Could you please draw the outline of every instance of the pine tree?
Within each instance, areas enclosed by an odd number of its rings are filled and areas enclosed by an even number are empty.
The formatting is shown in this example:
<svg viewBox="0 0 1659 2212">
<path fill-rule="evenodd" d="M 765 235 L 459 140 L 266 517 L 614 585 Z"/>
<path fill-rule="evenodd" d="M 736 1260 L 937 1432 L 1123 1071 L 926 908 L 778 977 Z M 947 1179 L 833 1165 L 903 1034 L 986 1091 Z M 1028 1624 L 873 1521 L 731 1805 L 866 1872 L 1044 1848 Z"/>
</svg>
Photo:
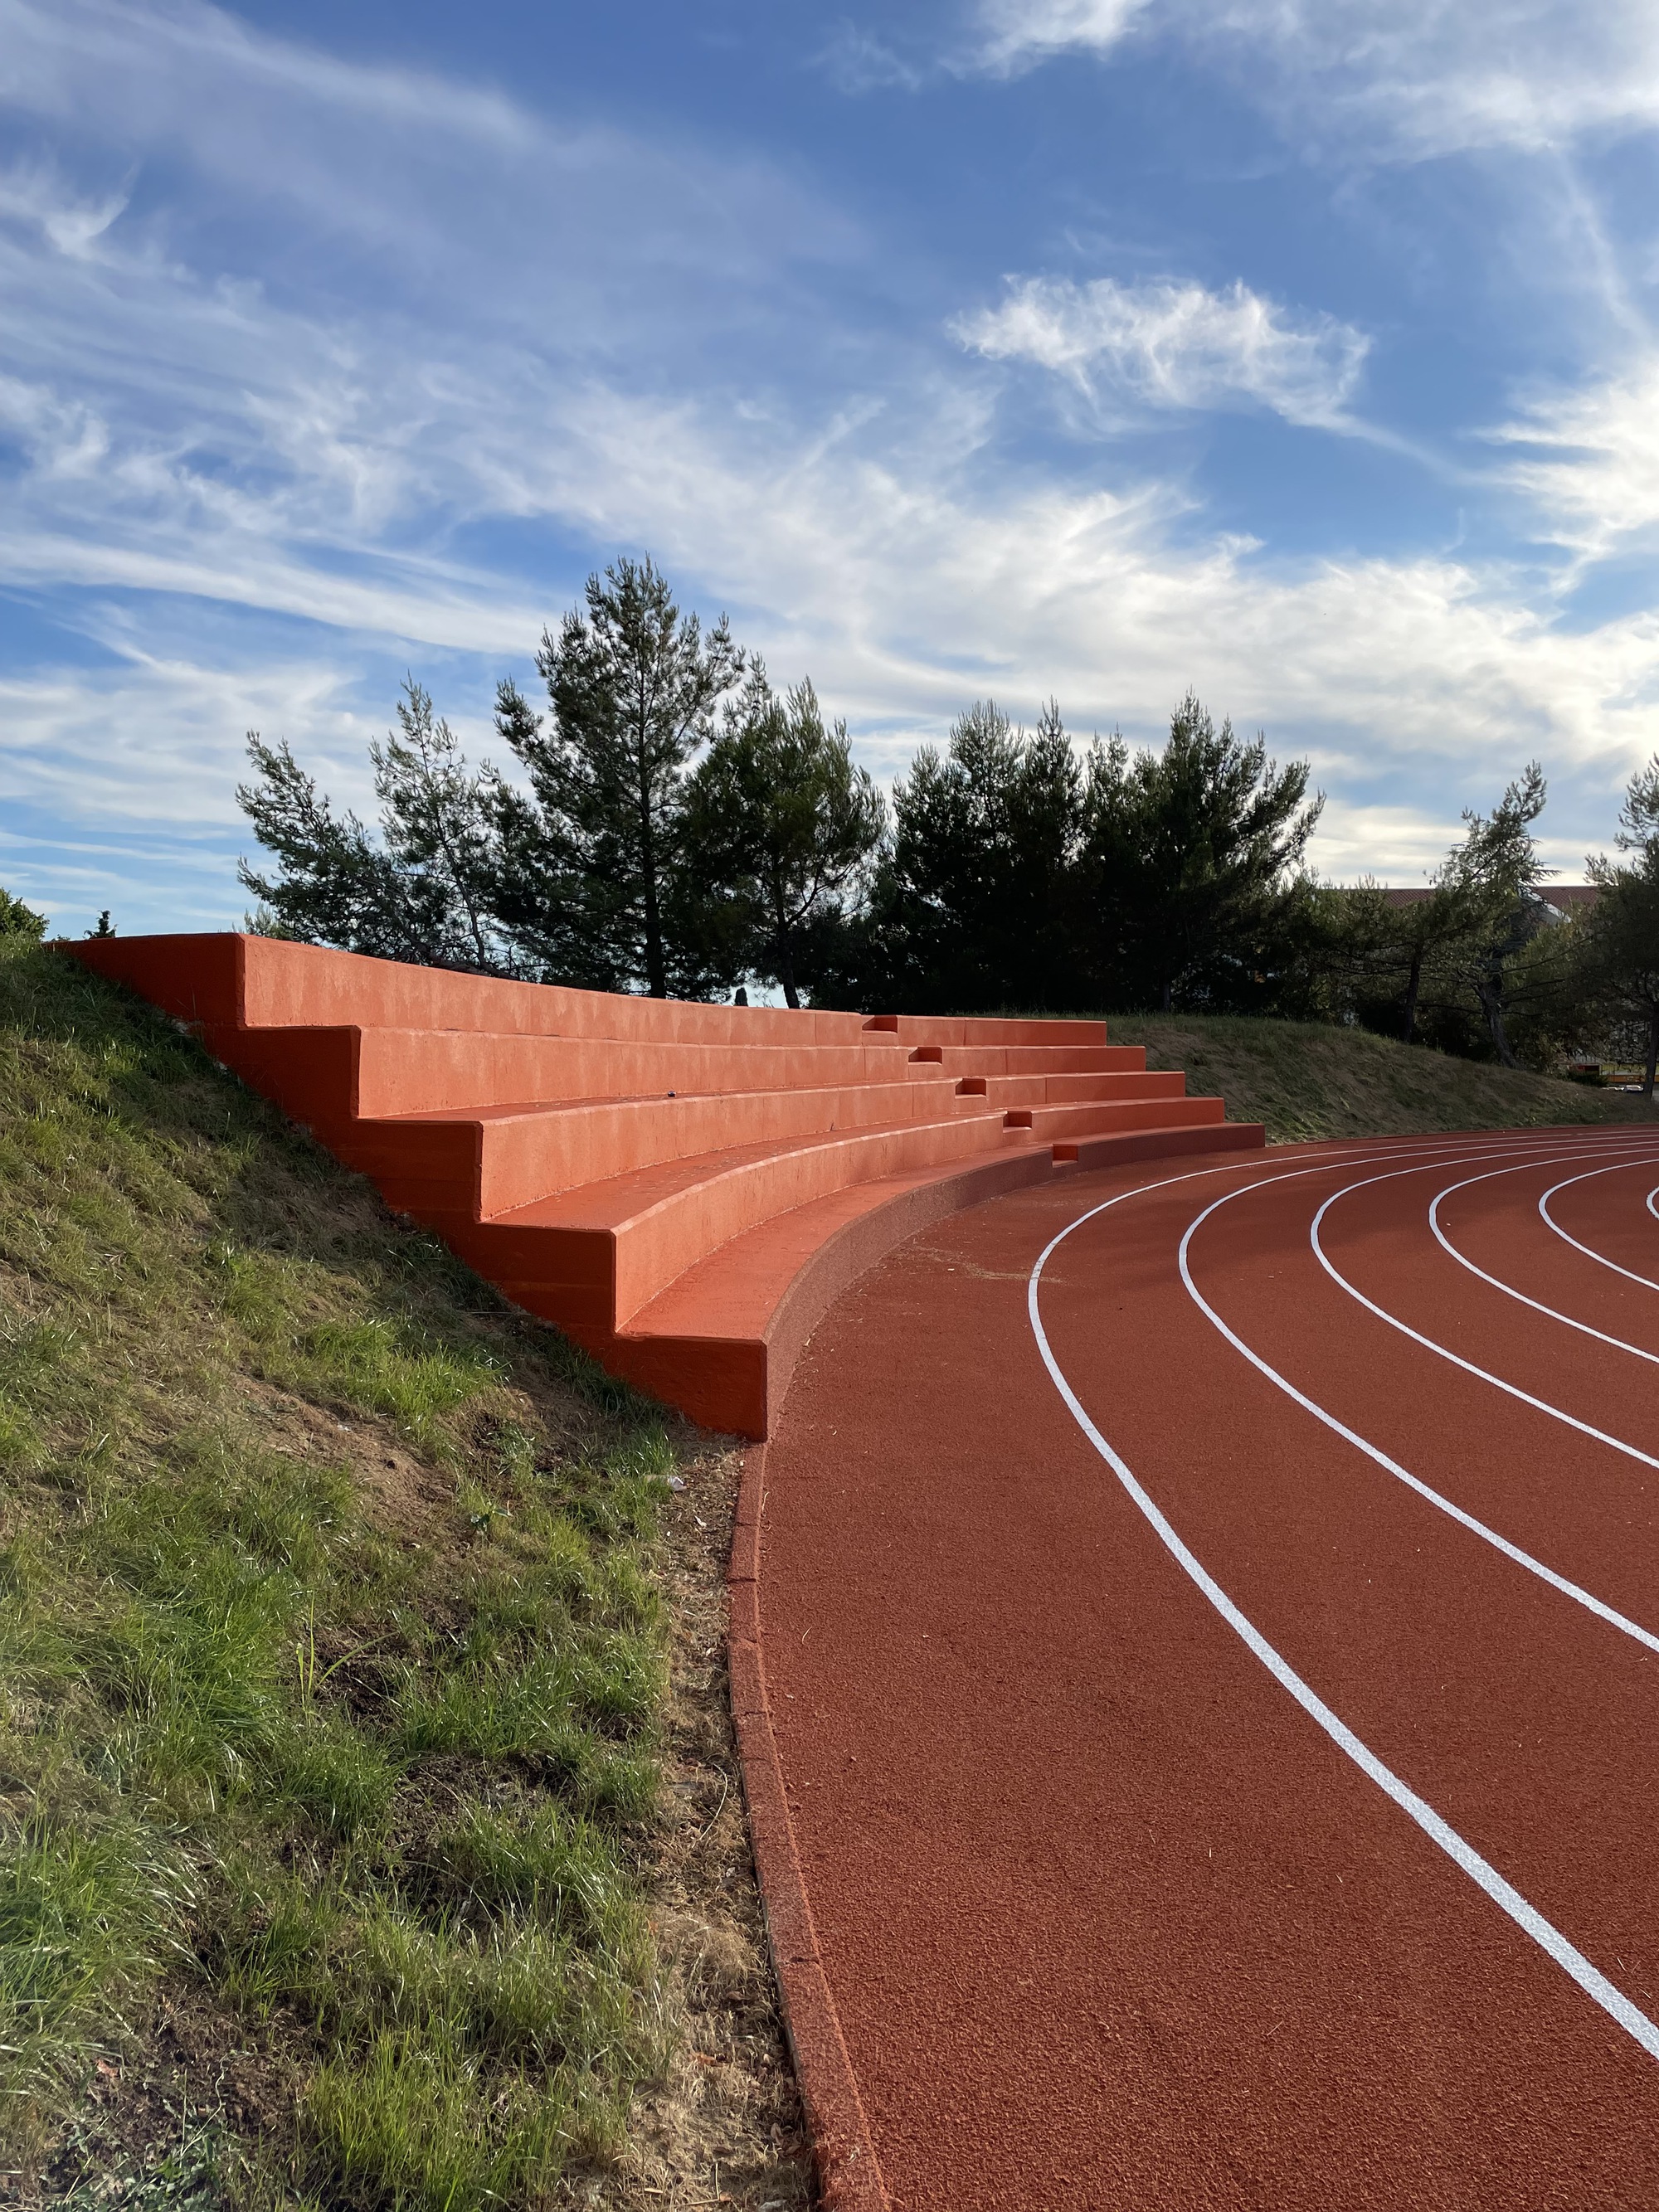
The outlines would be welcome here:
<svg viewBox="0 0 1659 2212">
<path fill-rule="evenodd" d="M 842 919 L 842 901 L 880 842 L 885 808 L 867 772 L 854 764 L 844 721 L 827 727 L 810 680 L 778 697 L 757 659 L 734 708 L 690 781 L 686 840 L 704 886 L 703 925 L 711 938 L 710 964 L 781 983 L 788 1006 L 798 1006 L 810 943 Z"/>
<path fill-rule="evenodd" d="M 1072 872 L 1082 826 L 1083 775 L 1055 706 L 1051 702 L 1031 737 L 1015 726 L 993 700 L 977 702 L 953 725 L 945 756 L 924 745 L 893 791 L 894 828 L 890 854 L 878 871 L 872 906 L 872 949 L 887 953 L 886 989 L 908 1009 L 973 1011 L 1001 1006 L 1052 1007 L 1078 1001 L 1070 911 Z"/>
<path fill-rule="evenodd" d="M 510 684 L 498 694 L 496 726 L 529 772 L 532 796 L 499 799 L 505 881 L 502 903 L 518 931 L 549 933 L 568 944 L 585 980 L 601 988 L 638 988 L 660 998 L 674 986 L 693 993 L 707 986 L 699 949 L 672 925 L 683 902 L 681 872 L 686 863 L 686 769 L 695 752 L 713 735 L 718 703 L 743 674 L 744 659 L 724 617 L 704 636 L 696 616 L 681 616 L 664 579 L 650 561 L 622 560 L 587 580 L 584 605 L 567 615 L 557 635 L 544 631 L 537 659 L 552 709 L 544 721 Z M 576 910 L 562 919 L 550 902 L 575 893 Z"/>
<path fill-rule="evenodd" d="M 1518 964 L 1534 939 L 1553 921 L 1553 911 L 1540 887 L 1545 873 L 1532 828 L 1546 805 L 1547 786 L 1540 765 L 1535 760 L 1509 786 L 1489 817 L 1465 809 L 1466 836 L 1436 876 L 1436 888 L 1449 896 L 1465 925 L 1437 954 L 1437 965 L 1472 995 L 1499 1060 L 1510 1068 L 1521 1066 L 1508 1035 L 1509 1000 Z"/>
<path fill-rule="evenodd" d="M 1104 994 L 1170 1008 L 1178 997 L 1211 1005 L 1249 1004 L 1271 986 L 1270 969 L 1285 955 L 1301 901 L 1297 872 L 1323 803 L 1322 794 L 1308 799 L 1309 763 L 1295 761 L 1281 768 L 1267 757 L 1263 737 L 1243 741 L 1225 720 L 1218 730 L 1207 711 L 1190 692 L 1172 716 L 1169 740 L 1161 751 L 1129 753 L 1120 739 L 1095 748 L 1089 761 L 1083 867 L 1087 888 L 1085 928 L 1095 939 L 1095 963 Z"/>
<path fill-rule="evenodd" d="M 48 926 L 47 918 L 27 906 L 23 900 L 0 888 L 0 936 L 25 936 L 39 939 L 44 937 Z M 102 919 L 107 923 L 108 917 L 106 913 Z"/>
<path fill-rule="evenodd" d="M 337 814 L 284 741 L 270 746 L 250 732 L 246 745 L 257 777 L 236 793 L 260 842 L 278 863 L 276 872 L 266 875 L 240 861 L 239 878 L 261 903 L 252 925 L 263 931 L 385 957 L 484 973 L 510 972 L 512 963 L 489 923 L 495 860 L 495 778 L 470 772 L 447 721 L 434 720 L 429 695 L 410 678 L 397 708 L 400 732 L 370 746 L 375 791 L 382 812 L 378 842 L 352 810 Z"/>
<path fill-rule="evenodd" d="M 399 871 L 428 886 L 445 915 L 446 964 L 495 973 L 502 963 L 489 919 L 497 869 L 491 776 L 471 772 L 446 719 L 434 719 L 431 697 L 410 677 L 396 708 L 401 733 L 369 745 L 386 852 Z"/>
<path fill-rule="evenodd" d="M 1653 1098 L 1659 1066 L 1659 754 L 1632 779 L 1620 818 L 1616 845 L 1631 858 L 1622 866 L 1602 857 L 1590 859 L 1589 871 L 1601 894 L 1579 927 L 1575 979 L 1581 1004 L 1612 1025 L 1617 1041 L 1634 1042 L 1644 1063 L 1644 1088 Z"/>
</svg>

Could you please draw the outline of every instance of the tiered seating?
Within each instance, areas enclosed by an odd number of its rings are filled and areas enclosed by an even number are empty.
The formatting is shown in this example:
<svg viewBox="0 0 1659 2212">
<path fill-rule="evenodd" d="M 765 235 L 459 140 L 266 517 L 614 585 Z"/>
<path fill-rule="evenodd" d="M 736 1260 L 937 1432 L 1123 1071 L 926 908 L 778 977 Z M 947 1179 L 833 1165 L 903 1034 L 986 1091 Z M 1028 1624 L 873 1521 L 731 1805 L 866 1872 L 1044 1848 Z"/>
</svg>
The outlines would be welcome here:
<svg viewBox="0 0 1659 2212">
<path fill-rule="evenodd" d="M 832 1297 L 885 1249 L 930 1218 L 1072 1164 L 1261 1144 L 1259 1126 L 1225 1124 L 1221 1100 L 1188 1097 L 1181 1074 L 1147 1072 L 1143 1051 L 1109 1045 L 1103 1023 L 878 1017 L 662 1001 L 482 979 L 252 937 L 214 935 L 82 941 L 70 950 L 197 1030 L 210 1050 L 526 1309 L 556 1323 L 612 1368 L 714 1428 L 763 1437 L 801 1343 Z"/>
</svg>

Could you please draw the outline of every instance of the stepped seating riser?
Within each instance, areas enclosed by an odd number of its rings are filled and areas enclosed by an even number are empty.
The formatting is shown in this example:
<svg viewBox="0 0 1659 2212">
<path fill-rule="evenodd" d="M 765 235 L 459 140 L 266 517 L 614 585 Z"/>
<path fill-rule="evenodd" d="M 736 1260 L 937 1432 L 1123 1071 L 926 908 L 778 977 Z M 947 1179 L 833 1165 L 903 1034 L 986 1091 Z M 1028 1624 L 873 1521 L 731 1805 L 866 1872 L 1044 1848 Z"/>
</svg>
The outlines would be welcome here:
<svg viewBox="0 0 1659 2212">
<path fill-rule="evenodd" d="M 858 1014 L 738 1008 L 637 998 L 467 975 L 332 952 L 323 955 L 328 965 L 297 965 L 285 957 L 294 950 L 272 940 L 245 939 L 244 997 L 216 1018 L 240 1019 L 252 1027 L 364 1024 L 392 1029 L 641 1042 L 721 1045 L 860 1044 L 867 1040 Z M 191 946 L 191 939 L 147 940 L 152 945 Z"/>
<path fill-rule="evenodd" d="M 1146 1071 L 1143 1051 L 1109 1045 L 1103 1024 L 1005 1018 L 879 1017 L 652 1001 L 426 970 L 277 941 L 229 936 L 87 941 L 67 949 L 197 1029 L 210 1050 L 529 1311 L 558 1325 L 611 1368 L 712 1425 L 763 1436 L 799 1346 L 830 1297 L 903 1234 L 964 1204 L 1082 1164 L 1261 1142 L 1261 1128 L 1224 1126 L 1221 1101 L 1188 1098 L 1180 1073 Z"/>
<path fill-rule="evenodd" d="M 369 1030 L 362 1037 L 358 1112 L 379 1115 L 463 1109 L 504 1101 L 542 1102 L 775 1090 L 857 1088 L 881 1081 L 901 1086 L 907 1081 L 907 1054 L 890 1044 L 733 1047 L 691 1043 L 605 1043 L 598 1041 Z"/>
<path fill-rule="evenodd" d="M 374 1180 L 392 1206 L 424 1219 L 437 1212 L 489 1218 L 627 1173 L 746 1145 L 849 1134 L 908 1121 L 918 1129 L 967 1119 L 998 1129 L 1002 1109 L 991 1112 L 981 1097 L 959 1097 L 946 1082 L 921 1095 L 902 1086 L 832 1094 L 767 1092 L 744 1097 L 623 1102 L 532 1109 L 485 1120 L 407 1118 L 312 1124 L 321 1139 L 349 1165 Z M 947 1132 L 941 1157 L 953 1157 L 957 1146 Z"/>
<path fill-rule="evenodd" d="M 908 1047 L 924 1044 L 991 1048 L 1020 1045 L 1078 1047 L 1105 1046 L 1108 1025 L 1103 1021 L 1036 1018 L 902 1016 L 877 1018 L 891 1024 L 890 1033 Z"/>
<path fill-rule="evenodd" d="M 477 1220 L 459 1211 L 416 1202 L 402 1207 L 446 1240 L 526 1309 L 577 1333 L 619 1332 L 637 1311 L 692 1266 L 746 1231 L 854 1184 L 981 1156 L 989 1149 L 983 1134 L 946 1125 L 915 1131 L 879 1131 L 847 1143 L 828 1143 L 748 1160 L 667 1193 L 631 1214 L 624 1211 L 631 1196 L 644 1196 L 629 1177 L 577 1192 L 571 1205 L 618 1216 L 587 1225 L 551 1218 L 552 1204 L 539 1205 L 514 1218 Z M 1029 1150 L 1028 1133 L 1003 1130 L 999 1122 L 992 1140 L 1000 1150 Z"/>
<path fill-rule="evenodd" d="M 1185 1096 L 1185 1079 L 1179 1072 L 1133 1070 L 1102 1074 L 994 1076 L 986 1079 L 986 1103 L 1007 1108 L 1095 1103 L 1139 1098 L 1177 1098 Z"/>
<path fill-rule="evenodd" d="M 362 1022 L 372 1006 L 377 1027 L 626 1041 L 799 1045 L 876 1042 L 885 1034 L 902 1042 L 1105 1042 L 1104 1023 L 972 1018 L 901 1017 L 891 1031 L 878 1030 L 859 1013 L 729 1006 L 632 997 L 465 975 L 247 936 L 182 934 L 125 940 L 120 969 L 131 986 L 180 1019 L 241 1023 L 250 1027 L 342 1026 Z"/>
<path fill-rule="evenodd" d="M 1224 1103 L 1218 1099 L 1182 1097 L 1116 1102 L 1094 1105 L 1049 1107 L 1031 1109 L 1032 1135 L 1047 1140 L 1152 1127 L 1177 1127 L 1211 1122 L 1220 1123 L 1224 1118 Z"/>
<path fill-rule="evenodd" d="M 562 1231 L 615 1238 L 613 1328 L 622 1328 L 635 1310 L 678 1274 L 725 1242 L 769 1218 L 854 1184 L 914 1170 L 934 1167 L 995 1151 L 1030 1146 L 1029 1133 L 1006 1129 L 1000 1115 L 903 1129 L 855 1133 L 738 1162 L 653 1196 L 647 1178 L 620 1177 L 520 1212 L 515 1221 Z M 584 1224 L 573 1218 L 585 1212 L 595 1218 Z"/>
<path fill-rule="evenodd" d="M 324 1129 L 348 1126 L 356 1111 L 359 1033 L 354 1027 L 332 1027 L 262 1030 L 222 1022 L 196 1024 L 207 1051 L 293 1118 L 313 1127 L 325 1143 Z"/>
<path fill-rule="evenodd" d="M 957 1076 L 972 1074 L 991 1078 L 1140 1072 L 1145 1066 L 1143 1048 L 1089 1045 L 1069 1048 L 1053 1045 L 992 1045 L 985 1046 L 945 1046 L 938 1063 L 919 1063 L 922 1068 Z"/>
</svg>

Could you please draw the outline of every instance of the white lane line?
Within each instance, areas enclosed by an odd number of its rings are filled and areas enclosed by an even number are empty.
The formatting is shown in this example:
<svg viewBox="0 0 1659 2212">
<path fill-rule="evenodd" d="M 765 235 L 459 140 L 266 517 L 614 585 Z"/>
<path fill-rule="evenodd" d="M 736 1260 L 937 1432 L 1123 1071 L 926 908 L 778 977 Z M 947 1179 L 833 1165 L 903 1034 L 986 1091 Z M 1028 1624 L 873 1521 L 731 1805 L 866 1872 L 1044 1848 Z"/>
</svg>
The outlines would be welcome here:
<svg viewBox="0 0 1659 2212">
<path fill-rule="evenodd" d="M 1130 1191 L 1087 1211 L 1060 1232 L 1040 1254 L 1028 1281 L 1028 1314 L 1036 1344 L 1050 1377 L 1075 1421 L 1177 1564 L 1254 1655 L 1343 1753 L 1350 1759 L 1610 2017 L 1653 2057 L 1659 2058 L 1659 2027 L 1424 1800 L 1368 1748 L 1255 1627 L 1195 1557 L 1085 1410 L 1054 1355 L 1041 1320 L 1038 1291 L 1044 1265 L 1059 1245 L 1077 1229 L 1134 1193 Z"/>
<path fill-rule="evenodd" d="M 1439 1191 L 1430 1204 L 1428 1218 L 1431 1231 L 1443 1249 L 1479 1279 L 1532 1310 L 1610 1346 L 1658 1365 L 1659 1355 L 1595 1328 L 1528 1295 L 1478 1266 L 1456 1247 L 1441 1225 L 1438 1211 L 1443 1200 L 1458 1191 L 1484 1181 L 1524 1171 L 1522 1166 L 1510 1165 L 1464 1179 Z M 1643 1163 L 1640 1158 L 1625 1164 L 1640 1167 Z M 1604 1168 L 1592 1172 L 1603 1174 L 1612 1171 Z"/>
<path fill-rule="evenodd" d="M 1646 1201 L 1647 1209 L 1655 1215 L 1655 1218 L 1659 1218 L 1659 1206 L 1656 1206 L 1656 1199 L 1659 1199 L 1659 1186 L 1656 1186 L 1654 1190 L 1649 1193 Z"/>
<path fill-rule="evenodd" d="M 1364 1179 L 1334 1194 L 1316 1213 L 1310 1231 L 1310 1243 L 1319 1262 L 1334 1281 L 1365 1309 L 1411 1340 L 1468 1373 L 1531 1407 L 1626 1456 L 1651 1468 L 1659 1468 L 1659 1459 L 1498 1376 L 1415 1329 L 1364 1294 L 1339 1271 L 1326 1254 L 1319 1239 L 1319 1226 L 1331 1203 L 1370 1182 L 1393 1179 L 1384 1176 Z"/>
<path fill-rule="evenodd" d="M 1659 1290 L 1659 1283 L 1620 1265 L 1567 1233 L 1549 1212 L 1548 1201 L 1559 1191 L 1585 1180 L 1615 1171 L 1620 1167 L 1640 1166 L 1640 1160 L 1617 1163 L 1612 1167 L 1599 1168 L 1565 1179 L 1548 1188 L 1540 1199 L 1538 1211 L 1549 1228 L 1565 1243 L 1595 1261 L 1642 1285 Z M 1650 1192 L 1647 1201 L 1649 1211 L 1654 1211 L 1653 1201 L 1656 1193 Z"/>
<path fill-rule="evenodd" d="M 1659 1653 L 1659 1636 L 1621 1613 L 1514 1543 L 1443 1494 L 1301 1390 L 1239 1336 L 1212 1307 L 1195 1284 L 1188 1261 L 1193 1236 L 1218 1208 L 1245 1191 L 1231 1192 L 1202 1210 L 1189 1224 L 1177 1249 L 1180 1274 L 1190 1297 L 1224 1339 L 1253 1366 L 1296 1404 L 1401 1483 L 1510 1559 L 1615 1629 Z M 1659 1469 L 1659 1459 L 1647 1462 Z"/>
</svg>

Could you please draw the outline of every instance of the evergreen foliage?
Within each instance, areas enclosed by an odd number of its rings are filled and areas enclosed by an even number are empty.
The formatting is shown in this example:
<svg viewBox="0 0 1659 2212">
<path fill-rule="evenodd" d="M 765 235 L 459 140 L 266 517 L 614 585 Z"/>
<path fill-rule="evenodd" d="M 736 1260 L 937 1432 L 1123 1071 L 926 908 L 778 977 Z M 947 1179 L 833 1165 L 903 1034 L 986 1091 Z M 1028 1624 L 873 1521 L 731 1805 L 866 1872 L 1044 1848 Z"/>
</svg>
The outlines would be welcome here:
<svg viewBox="0 0 1659 2212">
<path fill-rule="evenodd" d="M 1539 764 L 1533 762 L 1506 789 L 1489 816 L 1466 809 L 1464 835 L 1431 877 L 1425 896 L 1407 902 L 1392 898 L 1370 879 L 1351 890 L 1325 894 L 1330 975 L 1334 1001 L 1372 1026 L 1481 1056 L 1490 1054 L 1508 1066 L 1548 1058 L 1559 1041 L 1564 981 L 1571 935 L 1561 935 L 1559 914 L 1549 903 L 1533 826 L 1544 808 L 1547 788 Z"/>
<path fill-rule="evenodd" d="M 351 810 L 337 815 L 283 741 L 269 746 L 253 732 L 246 741 L 257 780 L 236 792 L 261 843 L 279 862 L 278 872 L 268 876 L 241 862 L 239 879 L 261 902 L 255 925 L 266 932 L 380 957 L 483 973 L 511 972 L 512 962 L 490 919 L 495 873 L 493 778 L 471 775 L 447 721 L 434 719 L 431 699 L 411 678 L 397 708 L 401 733 L 369 747 L 382 827 L 378 842 Z"/>
<path fill-rule="evenodd" d="M 47 926 L 47 920 L 21 900 L 0 887 L 0 938 L 22 937 L 38 939 L 44 937 Z"/>
<path fill-rule="evenodd" d="M 587 581 L 584 607 L 568 613 L 557 635 L 545 631 L 537 658 L 552 709 L 544 723 L 509 682 L 498 692 L 497 728 L 529 773 L 531 797 L 499 788 L 506 865 L 502 905 L 514 932 L 577 981 L 611 989 L 645 988 L 653 995 L 701 995 L 710 980 L 696 931 L 684 920 L 696 902 L 688 874 L 686 770 L 694 753 L 714 735 L 716 710 L 744 668 L 724 616 L 704 637 L 697 617 L 680 614 L 664 577 L 649 561 L 622 560 Z"/>
<path fill-rule="evenodd" d="M 1576 998 L 1604 1026 L 1614 1057 L 1639 1057 L 1644 1065 L 1644 1088 L 1652 1097 L 1659 1061 L 1659 754 L 1630 781 L 1615 843 L 1630 859 L 1622 865 L 1595 857 L 1588 865 L 1601 895 L 1580 926 L 1573 979 Z"/>
<path fill-rule="evenodd" d="M 952 727 L 945 755 L 924 745 L 893 790 L 893 836 L 877 871 L 865 923 L 836 988 L 841 999 L 862 995 L 911 1011 L 975 1011 L 1009 1004 L 1039 1007 L 1077 1001 L 1080 989 L 1070 915 L 1073 872 L 1082 828 L 1083 775 L 1054 707 L 1047 708 L 1034 736 L 1016 728 L 993 701 L 976 702 Z"/>
<path fill-rule="evenodd" d="M 847 927 L 846 901 L 883 838 L 886 809 L 867 772 L 854 764 L 844 721 L 827 727 L 810 680 L 779 697 L 757 659 L 736 704 L 689 784 L 685 842 L 702 892 L 702 933 L 708 964 L 722 972 L 752 973 L 782 987 L 787 1006 L 799 1006 L 801 984 L 811 981 L 819 947 Z"/>
<path fill-rule="evenodd" d="M 1243 1009 L 1281 999 L 1274 986 L 1293 959 L 1303 897 L 1300 866 L 1324 800 L 1307 796 L 1310 769 L 1304 761 L 1281 767 L 1267 757 L 1264 738 L 1241 740 L 1225 720 L 1218 730 L 1207 709 L 1189 692 L 1173 716 L 1164 750 L 1129 755 L 1120 741 L 1095 748 L 1091 758 L 1083 867 L 1089 890 L 1085 910 L 1093 940 L 1095 975 L 1127 981 L 1130 1003 Z"/>
<path fill-rule="evenodd" d="M 1029 732 L 988 699 L 958 718 L 943 750 L 923 744 L 885 803 L 806 679 L 780 693 L 720 620 L 706 632 L 648 557 L 598 573 L 535 656 L 548 701 L 539 712 L 510 679 L 497 687 L 495 725 L 521 776 L 471 768 L 424 689 L 407 681 L 394 732 L 370 748 L 379 828 L 335 809 L 285 745 L 248 740 L 255 776 L 238 794 L 276 868 L 240 872 L 261 903 L 250 927 L 395 958 L 604 989 L 708 998 L 753 977 L 781 987 L 787 1003 L 958 1013 L 1105 1006 L 1340 1020 L 1514 1067 L 1555 1065 L 1573 1048 L 1659 1055 L 1659 755 L 1630 786 L 1615 862 L 1592 862 L 1600 903 L 1567 923 L 1550 902 L 1535 834 L 1547 787 L 1533 762 L 1486 815 L 1474 810 L 1421 896 L 1318 883 L 1305 860 L 1323 802 L 1303 760 L 1281 764 L 1188 693 L 1159 748 L 1132 748 L 1116 733 L 1079 744 L 1051 700 Z"/>
<path fill-rule="evenodd" d="M 1466 836 L 1443 870 L 1449 887 L 1466 902 L 1469 927 L 1449 950 L 1454 971 L 1476 1000 L 1498 1057 L 1507 1066 L 1519 1066 L 1507 1033 L 1506 1021 L 1518 963 L 1550 919 L 1550 909 L 1540 887 L 1544 872 L 1531 827 L 1543 810 L 1547 790 L 1540 765 L 1535 761 L 1506 790 L 1490 817 L 1465 810 Z"/>
</svg>

